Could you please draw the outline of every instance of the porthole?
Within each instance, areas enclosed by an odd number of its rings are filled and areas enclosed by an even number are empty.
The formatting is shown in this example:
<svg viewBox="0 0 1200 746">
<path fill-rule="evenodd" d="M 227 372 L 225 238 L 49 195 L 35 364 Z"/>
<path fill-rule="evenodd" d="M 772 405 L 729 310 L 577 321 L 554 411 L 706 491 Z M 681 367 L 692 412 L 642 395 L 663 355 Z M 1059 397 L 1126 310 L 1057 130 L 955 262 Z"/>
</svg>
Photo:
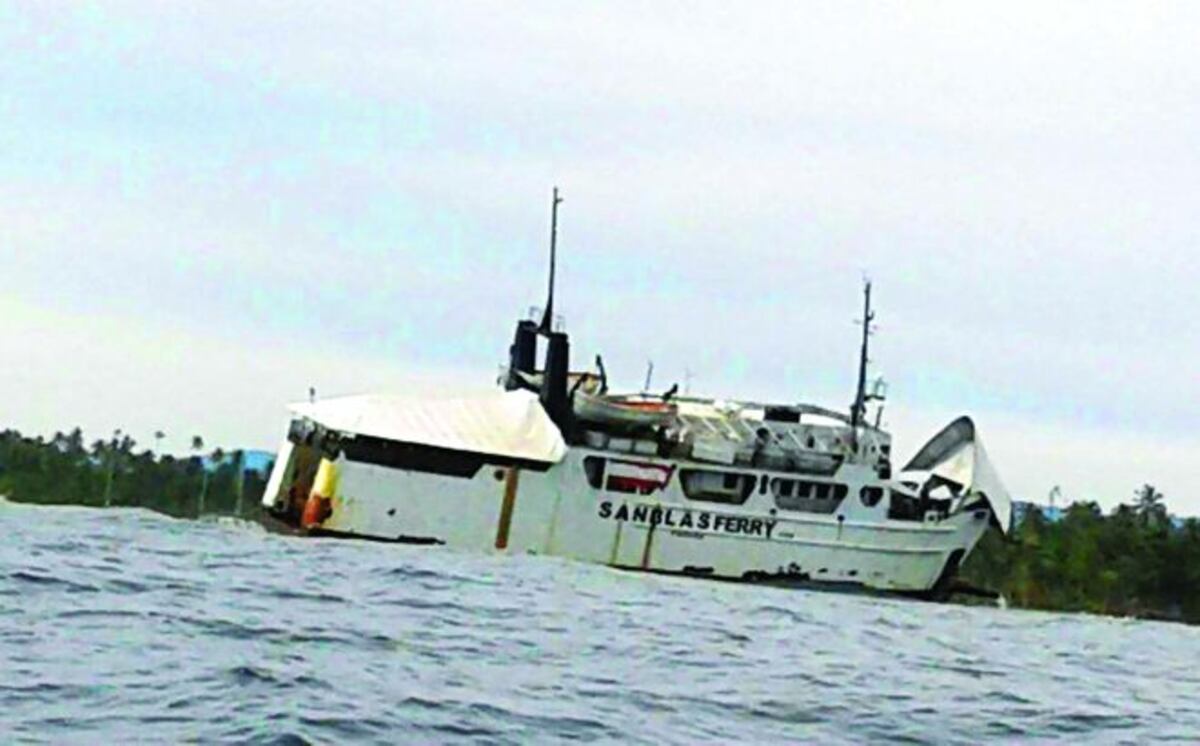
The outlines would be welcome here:
<svg viewBox="0 0 1200 746">
<path fill-rule="evenodd" d="M 876 486 L 866 486 L 860 489 L 860 499 L 863 505 L 867 507 L 874 507 L 881 501 L 884 495 L 884 489 Z"/>
<path fill-rule="evenodd" d="M 595 456 L 588 456 L 583 459 L 583 466 L 586 480 L 592 488 L 597 489 L 601 487 L 605 470 L 605 459 Z"/>
</svg>

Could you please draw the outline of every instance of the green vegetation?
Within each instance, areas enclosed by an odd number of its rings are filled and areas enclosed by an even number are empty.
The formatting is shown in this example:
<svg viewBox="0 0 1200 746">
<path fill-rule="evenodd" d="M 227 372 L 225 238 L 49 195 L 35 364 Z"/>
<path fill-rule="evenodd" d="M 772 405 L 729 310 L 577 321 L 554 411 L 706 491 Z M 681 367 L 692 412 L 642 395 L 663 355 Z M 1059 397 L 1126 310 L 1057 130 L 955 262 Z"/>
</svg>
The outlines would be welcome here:
<svg viewBox="0 0 1200 746">
<path fill-rule="evenodd" d="M 117 430 L 110 440 L 98 440 L 87 446 L 78 427 L 70 433 L 59 433 L 49 440 L 25 437 L 13 430 L 0 432 L 0 493 L 15 501 L 46 504 L 72 504 L 92 506 L 139 506 L 185 519 L 207 514 L 233 515 L 251 519 L 257 517 L 267 474 L 243 469 L 243 453 L 237 450 L 227 454 L 218 448 L 206 459 L 199 454 L 204 442 L 198 437 L 192 439 L 195 456 L 181 459 L 147 450 L 136 452 L 136 441 Z M 156 442 L 165 436 L 155 433 Z"/>
<path fill-rule="evenodd" d="M 1133 504 L 1121 504 L 1106 517 L 1094 502 L 1076 503 L 1065 510 L 1061 520 L 1050 523 L 1037 508 L 1029 511 L 1008 540 L 992 529 L 964 564 L 962 576 L 968 583 L 1000 591 L 1011 605 L 1036 609 L 1089 612 L 1200 623 L 1200 519 L 1172 522 L 1160 493 L 1149 484 L 1137 491 Z"/>
</svg>

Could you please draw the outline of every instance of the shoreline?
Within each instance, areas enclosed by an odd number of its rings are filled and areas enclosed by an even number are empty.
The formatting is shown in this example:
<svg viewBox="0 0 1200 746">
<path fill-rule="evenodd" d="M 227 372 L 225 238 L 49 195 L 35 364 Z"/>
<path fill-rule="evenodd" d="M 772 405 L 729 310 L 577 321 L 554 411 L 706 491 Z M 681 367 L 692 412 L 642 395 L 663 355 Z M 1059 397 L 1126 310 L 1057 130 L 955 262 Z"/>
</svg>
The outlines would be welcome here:
<svg viewBox="0 0 1200 746">
<path fill-rule="evenodd" d="M 737 580 L 717 580 L 717 582 L 832 593 L 847 593 L 923 603 L 939 603 L 948 605 L 1086 616 L 1179 624 L 1187 626 L 1200 626 L 1200 620 L 1190 620 L 1181 613 L 1175 614 L 1155 609 L 1145 609 L 1134 611 L 1127 609 L 1108 611 L 1067 606 L 1026 605 L 1015 602 L 1001 591 L 973 585 L 960 576 L 944 599 L 923 599 L 911 595 L 864 589 L 830 588 L 807 586 L 788 586 L 770 582 L 757 583 Z M 34 507 L 68 507 L 103 510 L 106 506 L 57 500 L 32 500 L 14 499 L 6 494 L 0 494 L 0 504 Z M 214 512 L 205 514 L 210 517 L 226 517 L 255 522 L 269 532 L 278 533 L 265 519 L 255 502 L 255 510 L 245 511 L 240 515 Z M 175 515 L 148 504 L 114 504 L 110 508 L 137 508 L 178 520 L 193 521 L 204 519 L 198 516 Z M 678 575 L 691 580 L 714 582 L 712 578 Z"/>
</svg>

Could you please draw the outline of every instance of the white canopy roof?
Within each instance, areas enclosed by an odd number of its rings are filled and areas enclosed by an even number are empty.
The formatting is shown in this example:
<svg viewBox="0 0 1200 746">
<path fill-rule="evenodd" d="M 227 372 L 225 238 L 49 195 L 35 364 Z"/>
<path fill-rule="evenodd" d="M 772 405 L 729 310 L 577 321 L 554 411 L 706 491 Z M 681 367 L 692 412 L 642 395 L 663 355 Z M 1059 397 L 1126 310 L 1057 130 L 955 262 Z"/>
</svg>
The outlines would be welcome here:
<svg viewBox="0 0 1200 746">
<path fill-rule="evenodd" d="M 360 395 L 290 405 L 291 411 L 331 430 L 376 437 L 399 442 L 421 444 L 461 451 L 490 454 L 555 464 L 564 457 L 567 447 L 556 425 L 548 416 L 535 395 L 525 390 L 507 391 L 496 390 L 432 396 Z"/>
</svg>

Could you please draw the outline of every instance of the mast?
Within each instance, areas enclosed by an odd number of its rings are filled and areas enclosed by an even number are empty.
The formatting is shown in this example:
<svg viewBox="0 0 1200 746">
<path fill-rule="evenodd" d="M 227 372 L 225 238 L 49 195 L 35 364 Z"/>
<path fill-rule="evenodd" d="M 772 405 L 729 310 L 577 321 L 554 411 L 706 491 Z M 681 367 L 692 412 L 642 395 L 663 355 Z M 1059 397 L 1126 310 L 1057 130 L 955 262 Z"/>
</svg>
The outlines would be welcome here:
<svg viewBox="0 0 1200 746">
<path fill-rule="evenodd" d="M 553 321 L 553 307 L 555 276 L 556 254 L 557 215 L 558 205 L 563 201 L 559 196 L 558 188 L 554 186 L 552 200 L 552 216 L 550 250 L 550 259 L 548 297 L 543 316 L 538 331 L 542 333 L 548 333 L 552 331 Z"/>
<path fill-rule="evenodd" d="M 859 428 L 865 415 L 866 395 L 866 381 L 869 347 L 869 338 L 871 331 L 871 324 L 874 319 L 874 314 L 871 308 L 871 281 L 867 279 L 864 283 L 864 308 L 862 324 L 862 336 L 857 385 L 855 398 L 851 412 L 852 442 L 854 452 L 857 453 L 859 445 Z"/>
</svg>

